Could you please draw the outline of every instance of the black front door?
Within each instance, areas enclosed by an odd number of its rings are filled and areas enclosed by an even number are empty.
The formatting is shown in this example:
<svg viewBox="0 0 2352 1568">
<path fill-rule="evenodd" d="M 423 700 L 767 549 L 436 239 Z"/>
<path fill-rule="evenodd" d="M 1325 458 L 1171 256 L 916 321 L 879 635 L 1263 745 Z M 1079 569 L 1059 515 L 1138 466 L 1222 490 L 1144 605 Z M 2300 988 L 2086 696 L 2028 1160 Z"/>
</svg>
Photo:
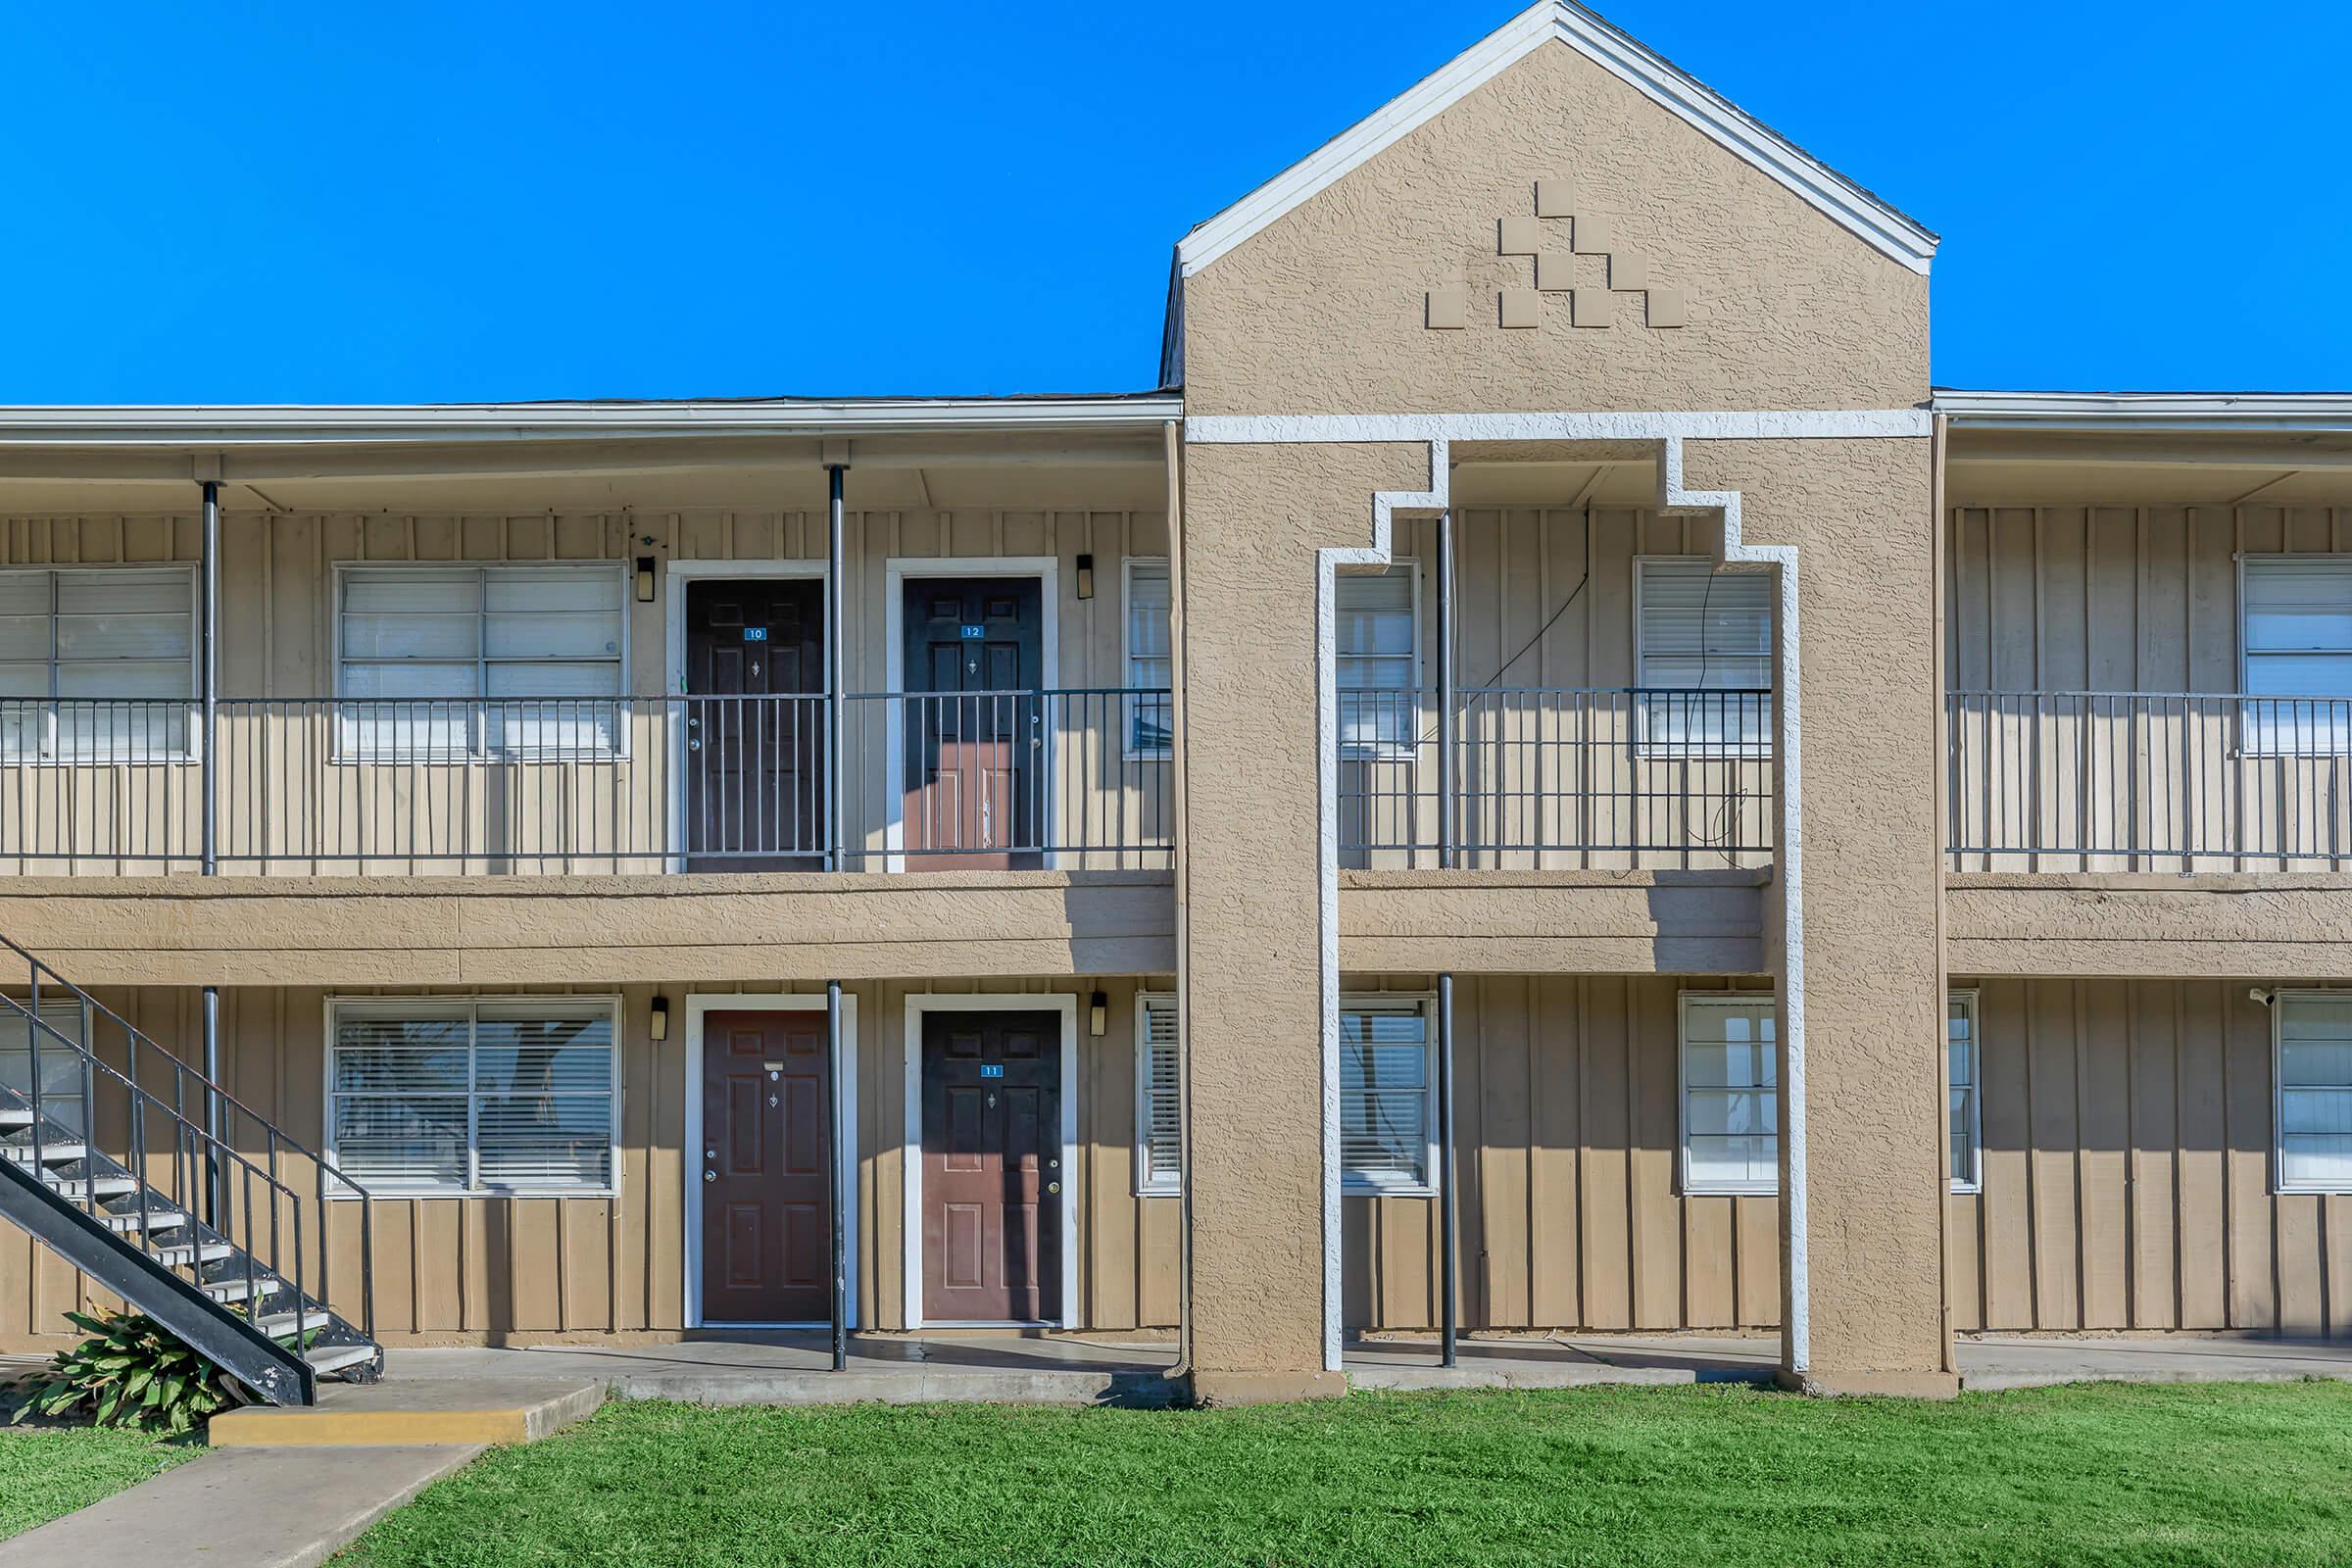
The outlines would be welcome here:
<svg viewBox="0 0 2352 1568">
<path fill-rule="evenodd" d="M 905 586 L 906 679 L 904 841 L 910 868 L 1035 866 L 1046 844 L 1044 774 L 1047 717 L 1041 696 L 1043 603 L 1039 578 L 910 579 Z"/>
<path fill-rule="evenodd" d="M 811 578 L 690 580 L 686 594 L 685 834 L 690 870 L 793 869 L 816 864 L 823 853 L 823 584 Z"/>
</svg>

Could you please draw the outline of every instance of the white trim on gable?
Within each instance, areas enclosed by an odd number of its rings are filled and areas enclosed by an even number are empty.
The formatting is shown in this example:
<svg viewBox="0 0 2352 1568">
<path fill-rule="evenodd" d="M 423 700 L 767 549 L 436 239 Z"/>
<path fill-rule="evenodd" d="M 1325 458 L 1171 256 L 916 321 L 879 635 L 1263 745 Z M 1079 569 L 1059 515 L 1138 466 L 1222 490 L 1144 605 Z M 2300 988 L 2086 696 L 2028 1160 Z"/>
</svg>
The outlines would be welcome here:
<svg viewBox="0 0 2352 1568">
<path fill-rule="evenodd" d="M 1888 258 L 1924 276 L 1939 242 L 1936 234 L 1798 148 L 1644 46 L 1570 0 L 1540 0 L 1461 55 L 1302 160 L 1194 229 L 1177 246 L 1178 279 L 1189 277 L 1411 132 L 1550 39 L 1565 43 L 1803 199 Z M 1162 353 L 1181 365 L 1180 345 L 1168 343 Z"/>
</svg>

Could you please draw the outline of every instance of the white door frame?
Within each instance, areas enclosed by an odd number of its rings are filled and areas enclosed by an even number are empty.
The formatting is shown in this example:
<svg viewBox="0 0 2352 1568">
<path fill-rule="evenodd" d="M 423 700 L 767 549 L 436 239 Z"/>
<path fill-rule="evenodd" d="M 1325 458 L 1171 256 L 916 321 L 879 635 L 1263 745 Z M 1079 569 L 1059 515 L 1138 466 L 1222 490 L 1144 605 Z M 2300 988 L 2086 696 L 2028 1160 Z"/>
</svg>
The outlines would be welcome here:
<svg viewBox="0 0 2352 1568">
<path fill-rule="evenodd" d="M 1077 1112 L 1078 996 L 1072 992 L 1027 994 L 922 993 L 907 996 L 905 1023 L 905 1113 L 902 1152 L 904 1203 L 903 1253 L 906 1328 L 1039 1326 L 1031 1323 L 932 1323 L 923 1317 L 922 1224 L 922 1036 L 924 1015 L 934 1011 L 1049 1011 L 1058 1013 L 1061 1027 L 1060 1088 L 1062 1163 L 1060 1315 L 1044 1326 L 1076 1328 L 1078 1282 L 1077 1215 L 1083 1197 L 1079 1183 Z"/>
<path fill-rule="evenodd" d="M 828 1002 L 824 994 L 696 994 L 686 997 L 684 1067 L 685 1143 L 682 1161 L 684 1193 L 684 1327 L 773 1328 L 829 1327 L 829 1321 L 782 1323 L 728 1322 L 706 1325 L 702 1308 L 702 1157 L 692 1152 L 703 1147 L 703 1054 L 707 1015 L 715 1011 L 821 1011 Z M 845 989 L 842 999 L 843 1051 L 839 1120 L 833 1134 L 842 1194 L 846 1258 L 845 1322 L 852 1330 L 859 1327 L 858 1289 L 861 1234 L 858 1222 L 857 1125 L 858 1043 L 856 996 Z"/>
<path fill-rule="evenodd" d="M 951 577 L 1037 578 L 1041 588 L 1042 624 L 1040 689 L 1053 690 L 1059 684 L 1057 557 L 984 557 L 888 558 L 885 564 L 885 693 L 904 696 L 904 584 L 912 579 Z M 885 864 L 892 872 L 904 871 L 904 723 L 885 721 Z M 1057 804 L 1052 794 L 1053 769 L 1050 757 L 1041 765 L 1044 820 L 1052 823 Z M 1045 856 L 1043 864 L 1052 869 L 1054 857 Z"/>
<path fill-rule="evenodd" d="M 819 559 L 749 560 L 701 559 L 672 560 L 665 562 L 663 582 L 664 655 L 664 697 L 686 693 L 686 640 L 685 610 L 687 582 L 700 579 L 816 578 L 824 587 L 819 610 L 826 608 L 831 591 L 826 561 Z M 685 724 L 666 725 L 669 731 L 668 871 L 674 874 L 685 870 L 686 755 Z"/>
</svg>

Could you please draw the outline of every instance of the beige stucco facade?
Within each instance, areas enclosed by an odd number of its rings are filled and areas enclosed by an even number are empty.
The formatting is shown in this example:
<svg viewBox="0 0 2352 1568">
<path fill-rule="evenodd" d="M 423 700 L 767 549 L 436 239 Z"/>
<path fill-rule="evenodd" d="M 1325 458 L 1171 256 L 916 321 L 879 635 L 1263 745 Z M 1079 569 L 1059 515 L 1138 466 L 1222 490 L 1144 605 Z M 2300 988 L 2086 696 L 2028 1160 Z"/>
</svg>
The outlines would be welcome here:
<svg viewBox="0 0 2352 1568">
<path fill-rule="evenodd" d="M 221 725 L 207 756 L 0 756 L 0 930 L 192 1060 L 204 986 L 222 988 L 222 1086 L 305 1145 L 325 1149 L 330 997 L 617 996 L 617 1181 L 597 1195 L 396 1197 L 375 1205 L 375 1321 L 394 1343 L 649 1340 L 725 1328 L 696 1317 L 695 1018 L 724 998 L 847 998 L 854 1126 L 846 1239 L 860 1328 L 915 1325 L 926 1103 L 916 1018 L 958 998 L 1029 998 L 1068 1021 L 1070 1291 L 1051 1325 L 1166 1342 L 1198 1398 L 1228 1403 L 1342 1393 L 1353 1336 L 1437 1327 L 1447 1274 L 1467 1332 L 1749 1330 L 1780 1335 L 1785 1382 L 1821 1393 L 1949 1395 L 1954 1332 L 2345 1329 L 2348 1192 L 2281 1191 L 2273 991 L 2352 986 L 2352 808 L 2340 750 L 2247 745 L 2238 559 L 2352 550 L 2352 409 L 2171 407 L 2152 430 L 2098 400 L 1955 399 L 1928 381 L 1929 233 L 1572 6 L 1539 6 L 1179 245 L 1164 389 L 1132 397 L 330 411 L 0 411 L 0 574 L 178 566 L 219 583 Z M 624 746 L 488 757 L 354 755 L 336 739 L 342 575 L 357 567 L 590 563 L 619 581 Z M 693 864 L 695 725 L 680 662 L 686 583 L 813 582 L 840 624 L 842 732 L 841 863 Z M 1027 738 L 1053 781 L 1016 851 L 942 866 L 908 837 L 906 585 L 949 574 L 1036 582 L 1044 629 L 1035 691 L 1070 694 Z M 1434 1169 L 1381 1190 L 1344 1168 L 1368 1102 L 1341 1018 L 1351 999 L 1428 996 L 1452 981 L 1452 1120 L 1422 1110 Z M 1750 1105 L 1777 1170 L 1733 1192 L 1690 1181 L 1689 998 L 1769 998 L 1771 1069 Z M 0 1350 L 54 1343 L 87 1286 L 13 1232 L 0 1239 Z M 1717 650 L 1713 598 L 1652 617 L 1643 573 L 1660 561 L 1740 577 L 1754 646 Z M 1751 727 L 1691 739 L 1659 704 L 1730 692 Z M 1151 1055 L 1138 1009 L 1164 993 L 1177 1016 L 1174 1062 Z M 1973 1064 L 1952 1082 L 1945 1009 L 1974 996 Z M 331 1200 L 318 1222 L 348 1283 L 357 1211 Z M 841 578 L 828 580 L 827 466 L 844 467 Z M 205 769 L 219 788 L 220 876 L 200 875 Z M 1978 1170 L 1953 1169 L 1953 1090 L 1968 1098 Z M 1147 1137 L 1180 1145 L 1181 1174 L 1145 1179 Z M 1411 576 L 1376 617 L 1357 596 L 1375 572 Z M 220 491 L 220 552 L 207 563 L 197 495 Z M 1757 689 L 1729 688 L 1707 662 L 1738 653 Z"/>
</svg>

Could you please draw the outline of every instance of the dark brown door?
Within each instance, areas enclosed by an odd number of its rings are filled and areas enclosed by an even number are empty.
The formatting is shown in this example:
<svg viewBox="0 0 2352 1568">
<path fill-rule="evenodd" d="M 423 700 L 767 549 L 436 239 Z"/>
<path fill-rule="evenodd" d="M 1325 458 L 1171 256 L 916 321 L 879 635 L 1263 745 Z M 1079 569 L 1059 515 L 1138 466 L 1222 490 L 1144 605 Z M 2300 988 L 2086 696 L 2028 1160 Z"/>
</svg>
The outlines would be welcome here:
<svg viewBox="0 0 2352 1568">
<path fill-rule="evenodd" d="M 831 1157 L 826 1022 L 822 1011 L 714 1012 L 705 1017 L 703 1066 L 702 1234 L 703 1315 L 707 1322 L 773 1323 L 828 1320 L 831 1312 L 831 1235 L 827 1162 Z"/>
<path fill-rule="evenodd" d="M 691 870 L 788 869 L 811 865 L 823 854 L 823 584 L 813 579 L 690 580 L 686 597 L 686 838 Z"/>
<path fill-rule="evenodd" d="M 922 1316 L 930 1322 L 1052 1322 L 1061 1317 L 1062 1205 L 1066 1174 L 1061 1140 L 1059 1015 L 1053 1012 L 931 1012 L 923 1016 Z"/>
<path fill-rule="evenodd" d="M 1045 720 L 1042 698 L 1042 590 L 1037 578 L 911 579 L 905 586 L 906 757 L 905 844 L 910 868 L 1034 866 L 1046 842 L 1042 822 Z"/>
</svg>

